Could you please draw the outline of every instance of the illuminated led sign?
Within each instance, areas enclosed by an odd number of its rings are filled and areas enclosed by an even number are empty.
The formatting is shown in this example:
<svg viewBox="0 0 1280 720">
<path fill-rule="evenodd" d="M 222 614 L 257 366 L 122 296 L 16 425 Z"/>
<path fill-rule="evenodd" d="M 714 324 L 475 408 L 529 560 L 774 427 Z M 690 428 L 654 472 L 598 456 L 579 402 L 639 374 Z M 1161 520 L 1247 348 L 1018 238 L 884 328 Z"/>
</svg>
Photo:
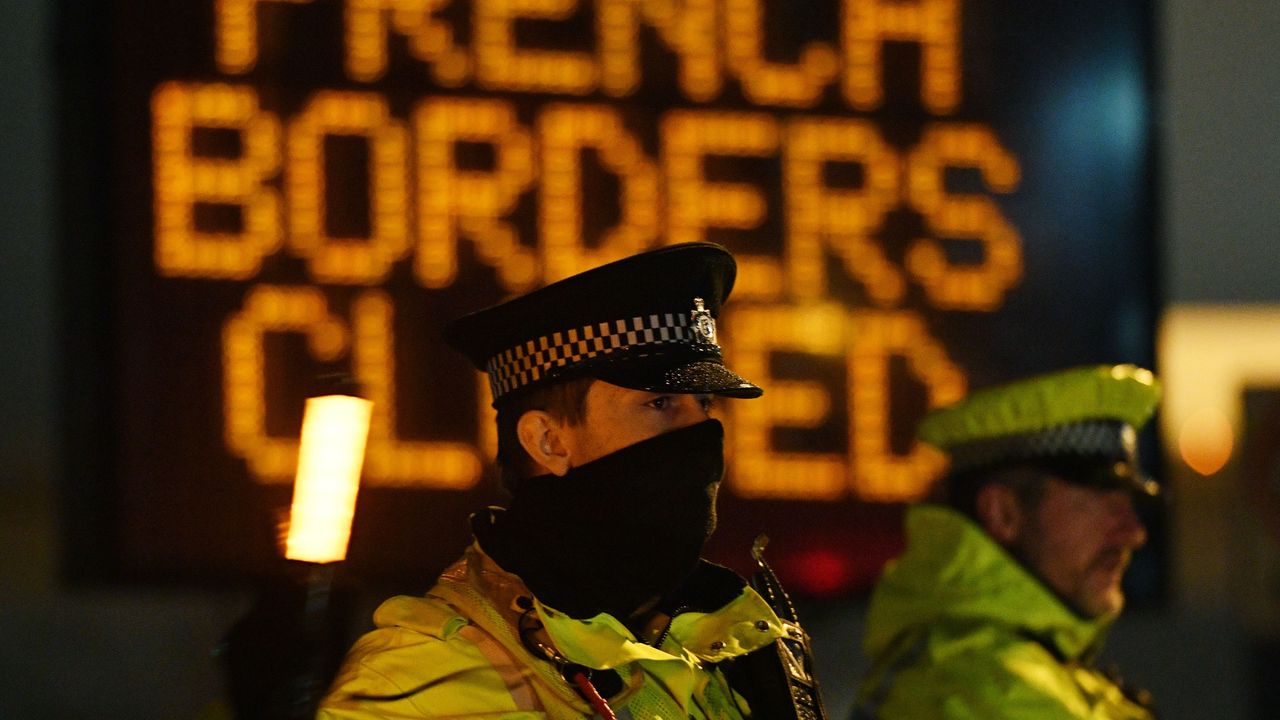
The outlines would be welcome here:
<svg viewBox="0 0 1280 720">
<path fill-rule="evenodd" d="M 149 455 L 125 436 L 121 457 L 125 557 L 144 567 L 195 563 L 230 569 L 254 550 L 151 553 L 167 522 L 130 525 L 128 513 L 160 495 L 179 508 L 199 496 L 229 503 L 220 482 L 252 497 L 272 497 L 293 478 L 304 384 L 319 369 L 353 374 L 374 404 L 351 560 L 378 572 L 403 566 L 374 547 L 392 536 L 445 538 L 427 565 L 454 552 L 466 528 L 419 528 L 378 503 L 453 513 L 491 495 L 492 413 L 482 380 L 438 341 L 439 328 L 451 317 L 629 254 L 668 243 L 709 240 L 727 245 L 740 260 L 735 295 L 720 323 L 730 364 L 767 388 L 762 401 L 723 404 L 731 466 L 723 496 L 760 526 L 779 525 L 794 507 L 864 516 L 920 497 L 945 466 L 942 456 L 910 438 L 923 411 L 959 399 L 970 385 L 1041 367 L 1021 362 L 1007 319 L 1028 320 L 1018 295 L 1055 281 L 1031 255 L 1047 229 L 1034 207 L 1065 201 L 1033 183 L 1030 212 L 1020 197 L 1056 156 L 1017 114 L 1046 86 L 1041 75 L 1020 79 L 1006 97 L 992 89 L 1009 67 L 1034 67 L 1037 56 L 1000 39 L 1010 3 L 945 0 L 361 0 L 212 0 L 147 11 L 122 2 L 114 12 L 123 28 L 147 14 L 149 29 L 117 56 L 121 252 L 133 259 L 120 270 L 122 341 L 146 343 L 119 381 L 128 390 L 157 396 L 143 408 L 124 408 L 127 428 L 168 427 L 172 447 Z M 1030 351 L 1035 362 L 1086 361 L 1110 350 L 1096 342 L 1059 352 Z M 1142 198 L 1136 175 L 1121 187 L 1121 199 Z M 1091 303 L 1115 300 L 1104 285 L 1085 293 Z M 1120 267 L 1146 272 L 1139 255 Z M 1121 349 L 1146 348 L 1142 336 Z"/>
</svg>

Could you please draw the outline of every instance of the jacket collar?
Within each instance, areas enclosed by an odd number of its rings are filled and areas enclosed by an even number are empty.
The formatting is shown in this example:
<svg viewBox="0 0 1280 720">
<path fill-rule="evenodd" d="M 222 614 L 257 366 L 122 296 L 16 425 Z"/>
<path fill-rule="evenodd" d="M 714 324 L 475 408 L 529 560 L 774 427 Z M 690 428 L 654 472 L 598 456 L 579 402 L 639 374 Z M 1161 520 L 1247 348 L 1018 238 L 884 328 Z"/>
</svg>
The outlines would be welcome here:
<svg viewBox="0 0 1280 720">
<path fill-rule="evenodd" d="M 762 597 L 749 587 L 743 587 L 741 593 L 727 604 L 711 612 L 684 612 L 672 617 L 669 631 L 660 649 L 639 641 L 630 630 L 612 616 L 602 613 L 588 619 L 575 619 L 538 602 L 537 612 L 554 644 L 569 661 L 596 669 L 611 669 L 636 661 L 670 661 L 679 657 L 688 662 L 718 662 L 745 654 L 760 648 L 782 636 L 783 632 L 779 619 Z"/>
<path fill-rule="evenodd" d="M 868 632 L 865 642 L 868 653 L 879 654 L 905 630 L 939 620 L 1008 626 L 1038 641 L 1063 660 L 1075 660 L 1097 651 L 1114 616 L 1091 619 L 1081 618 L 969 518 L 950 508 L 932 505 L 918 505 L 907 510 L 907 551 L 887 568 L 873 596 L 868 616 Z"/>
<path fill-rule="evenodd" d="M 594 669 L 614 669 L 635 661 L 666 662 L 680 659 L 685 664 L 722 661 L 761 648 L 784 634 L 780 620 L 762 597 L 748 586 L 742 585 L 738 593 L 721 606 L 705 611 L 691 611 L 675 614 L 661 650 L 638 640 L 621 621 L 603 612 L 591 618 L 573 618 L 537 600 L 517 576 L 504 570 L 474 542 L 461 561 L 443 573 L 435 592 L 454 603 L 473 608 L 478 601 L 487 601 L 497 612 L 498 618 L 478 613 L 475 620 L 493 634 L 518 640 L 521 616 L 530 611 L 536 614 L 544 629 L 537 634 L 569 662 Z M 705 562 L 698 573 L 728 573 L 725 569 Z"/>
</svg>

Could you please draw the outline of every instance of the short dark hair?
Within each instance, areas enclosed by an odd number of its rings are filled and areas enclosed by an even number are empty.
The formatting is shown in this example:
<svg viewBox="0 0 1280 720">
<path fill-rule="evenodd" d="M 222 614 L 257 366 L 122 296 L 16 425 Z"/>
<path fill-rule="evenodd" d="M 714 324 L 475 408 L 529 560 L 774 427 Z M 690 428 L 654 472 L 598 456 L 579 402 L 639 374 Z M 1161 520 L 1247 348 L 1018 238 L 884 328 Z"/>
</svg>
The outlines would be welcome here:
<svg viewBox="0 0 1280 720">
<path fill-rule="evenodd" d="M 596 381 L 594 377 L 581 377 L 534 388 L 503 398 L 497 408 L 497 449 L 496 460 L 499 468 L 502 485 L 511 491 L 519 480 L 533 475 L 537 470 L 537 464 L 520 443 L 517 429 L 519 420 L 526 412 L 537 410 L 546 412 L 557 419 L 576 426 L 584 421 L 586 413 L 586 399 L 589 387 Z"/>
<path fill-rule="evenodd" d="M 950 474 L 943 479 L 935 496 L 937 501 L 950 506 L 981 524 L 977 511 L 977 498 L 983 488 L 990 484 L 997 483 L 1010 488 L 1024 509 L 1032 510 L 1037 507 L 1043 496 L 1048 479 L 1053 474 L 1052 470 L 1036 463 L 1021 462 L 972 469 Z"/>
</svg>

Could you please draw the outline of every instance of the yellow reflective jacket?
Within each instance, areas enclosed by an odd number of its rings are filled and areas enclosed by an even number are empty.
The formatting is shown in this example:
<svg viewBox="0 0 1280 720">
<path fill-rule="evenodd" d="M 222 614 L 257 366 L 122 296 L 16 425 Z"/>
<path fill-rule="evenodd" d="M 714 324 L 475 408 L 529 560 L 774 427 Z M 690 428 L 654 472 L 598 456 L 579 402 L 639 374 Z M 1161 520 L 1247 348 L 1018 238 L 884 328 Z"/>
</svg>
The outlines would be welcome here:
<svg viewBox="0 0 1280 720">
<path fill-rule="evenodd" d="M 425 597 L 396 596 L 383 603 L 374 614 L 375 629 L 356 641 L 318 713 L 320 719 L 414 718 L 464 718 L 475 720 L 577 719 L 594 716 L 590 707 L 565 680 L 554 663 L 532 653 L 519 636 L 520 616 L 533 612 L 544 627 L 534 640 L 554 648 L 566 661 L 597 670 L 616 670 L 625 687 L 608 701 L 621 720 L 697 719 L 734 720 L 750 716 L 745 703 L 729 686 L 715 664 L 762 647 L 782 635 L 780 621 L 764 600 L 750 588 L 713 613 L 687 612 L 675 615 L 660 648 L 641 643 L 619 621 L 605 613 L 586 620 L 573 619 L 538 602 L 518 577 L 502 569 L 474 543 L 459 561 L 445 571 Z"/>
<path fill-rule="evenodd" d="M 1092 664 L 1113 617 L 1090 621 L 1079 617 L 975 524 L 956 510 L 925 504 L 907 511 L 907 552 L 887 568 L 875 590 L 869 607 L 864 649 L 875 663 L 859 691 L 854 720 L 965 720 L 1037 719 L 1151 720 L 1151 711 L 1135 702 Z"/>
</svg>

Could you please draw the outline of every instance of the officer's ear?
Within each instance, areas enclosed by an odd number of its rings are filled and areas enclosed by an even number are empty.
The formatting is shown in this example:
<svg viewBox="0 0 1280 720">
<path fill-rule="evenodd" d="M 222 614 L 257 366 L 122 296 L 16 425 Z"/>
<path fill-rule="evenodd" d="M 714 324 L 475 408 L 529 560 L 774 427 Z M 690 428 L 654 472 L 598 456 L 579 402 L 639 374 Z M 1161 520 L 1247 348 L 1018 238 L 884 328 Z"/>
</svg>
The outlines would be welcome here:
<svg viewBox="0 0 1280 720">
<path fill-rule="evenodd" d="M 1013 546 L 1021 536 L 1028 519 L 1026 510 L 1014 489 L 1006 484 L 995 482 L 989 482 L 979 490 L 975 500 L 975 512 L 980 523 L 989 535 L 999 544 L 1006 547 Z"/>
<path fill-rule="evenodd" d="M 549 413 L 541 410 L 528 410 L 518 419 L 516 428 L 518 438 L 525 451 L 542 470 L 560 476 L 565 475 L 570 468 L 570 461 L 562 430 L 562 423 Z"/>
</svg>

